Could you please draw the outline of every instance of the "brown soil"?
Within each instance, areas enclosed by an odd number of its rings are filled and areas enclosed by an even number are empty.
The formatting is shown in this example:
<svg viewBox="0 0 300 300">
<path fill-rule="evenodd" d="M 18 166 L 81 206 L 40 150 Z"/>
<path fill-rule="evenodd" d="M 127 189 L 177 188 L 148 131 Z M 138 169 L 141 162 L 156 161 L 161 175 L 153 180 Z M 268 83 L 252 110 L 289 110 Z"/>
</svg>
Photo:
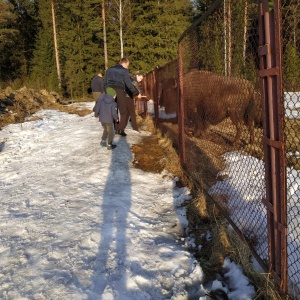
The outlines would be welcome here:
<svg viewBox="0 0 300 300">
<path fill-rule="evenodd" d="M 24 87 L 18 90 L 12 90 L 11 88 L 7 88 L 4 90 L 0 90 L 0 103 L 1 107 L 0 122 L 0 129 L 7 125 L 15 123 L 20 123 L 24 122 L 28 120 L 32 120 L 31 116 L 38 111 L 42 109 L 57 109 L 66 112 L 71 113 L 75 113 L 81 116 L 83 116 L 91 113 L 91 110 L 87 109 L 82 109 L 79 105 L 65 106 L 66 103 L 59 94 L 55 93 L 50 93 L 45 90 L 28 89 Z"/>
</svg>

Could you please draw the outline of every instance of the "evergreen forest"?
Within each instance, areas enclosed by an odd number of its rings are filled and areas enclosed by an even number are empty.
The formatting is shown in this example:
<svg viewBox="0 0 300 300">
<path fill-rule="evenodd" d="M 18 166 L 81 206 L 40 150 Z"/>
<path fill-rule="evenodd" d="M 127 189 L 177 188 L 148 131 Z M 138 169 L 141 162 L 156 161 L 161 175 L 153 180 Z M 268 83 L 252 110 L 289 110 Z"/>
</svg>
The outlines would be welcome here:
<svg viewBox="0 0 300 300">
<path fill-rule="evenodd" d="M 147 73 L 157 66 L 161 66 L 177 57 L 177 41 L 181 34 L 193 21 L 200 9 L 205 9 L 200 3 L 197 10 L 190 0 L 75 0 L 71 1 L 61 0 L 0 0 L 0 88 L 10 85 L 17 89 L 24 86 L 53 91 L 59 91 L 67 97 L 81 98 L 86 94 L 92 77 L 101 70 L 105 72 L 105 69 L 118 63 L 119 59 L 125 56 L 131 61 L 130 72 L 140 71 Z"/>
<path fill-rule="evenodd" d="M 130 72 L 140 71 L 146 73 L 177 58 L 178 52 L 178 39 L 215 1 L 211 0 L 74 0 L 0 0 L 0 89 L 10 85 L 15 89 L 25 86 L 29 88 L 43 89 L 60 92 L 66 97 L 81 98 L 86 96 L 92 76 L 118 63 L 119 59 L 125 56 L 131 61 Z M 253 0 L 224 0 L 224 5 L 232 2 L 232 17 L 237 27 L 226 30 L 231 31 L 236 43 L 232 50 L 232 70 L 238 75 L 244 71 L 255 75 L 258 63 L 245 64 L 242 50 L 251 47 L 252 56 L 257 55 L 258 38 L 251 42 L 250 37 L 258 34 L 258 15 L 257 2 Z M 284 85 L 293 90 L 300 88 L 300 21 L 300 4 L 298 0 L 282 0 Z M 208 20 L 200 31 L 201 38 L 194 37 L 205 44 L 199 54 L 205 68 L 224 73 L 224 48 L 222 39 L 224 35 L 224 18 L 221 14 L 217 19 Z M 246 44 L 243 34 L 247 31 L 239 29 L 245 27 L 246 7 L 248 18 L 247 30 L 249 37 Z M 275 1 L 269 1 L 270 9 Z M 200 59 L 193 53 L 194 59 Z M 210 45 L 209 39 L 215 44 Z M 251 62 L 257 60 L 252 57 Z M 220 39 L 213 38 L 219 35 Z"/>
</svg>

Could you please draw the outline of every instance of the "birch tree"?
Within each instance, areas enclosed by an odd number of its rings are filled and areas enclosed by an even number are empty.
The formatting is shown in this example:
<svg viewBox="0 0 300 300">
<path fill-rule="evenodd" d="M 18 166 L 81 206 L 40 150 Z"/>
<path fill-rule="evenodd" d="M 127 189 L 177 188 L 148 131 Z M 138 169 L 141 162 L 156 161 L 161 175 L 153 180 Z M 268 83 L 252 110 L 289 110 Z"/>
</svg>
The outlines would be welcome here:
<svg viewBox="0 0 300 300">
<path fill-rule="evenodd" d="M 55 16 L 55 12 L 54 1 L 53 0 L 49 0 L 51 1 L 51 6 L 53 31 L 54 44 L 55 54 L 56 63 L 57 73 L 58 79 L 59 89 L 61 89 L 61 75 L 59 59 L 59 55 L 57 39 L 56 28 Z"/>
<path fill-rule="evenodd" d="M 112 0 L 111 8 L 110 10 L 111 12 L 109 20 L 111 27 L 114 31 L 118 33 L 119 39 L 120 53 L 120 57 L 124 57 L 124 37 L 128 31 L 129 28 L 128 23 L 130 22 L 130 18 L 129 17 L 131 8 L 130 5 L 130 1 L 128 0 Z"/>
<path fill-rule="evenodd" d="M 227 66 L 228 68 L 227 61 L 228 52 L 227 47 L 228 49 L 227 42 L 228 42 L 227 39 L 227 22 L 226 9 L 227 5 L 226 7 L 227 0 L 224 0 L 223 4 L 224 16 L 224 48 L 224 75 L 227 76 Z"/>
<path fill-rule="evenodd" d="M 244 15 L 244 24 L 243 41 L 243 64 L 245 68 L 246 62 L 246 55 L 247 39 L 247 35 L 248 27 L 247 23 L 248 19 L 248 0 L 245 0 Z"/>
<path fill-rule="evenodd" d="M 227 49 L 228 53 L 227 58 L 227 75 L 230 76 L 231 76 L 232 62 L 232 31 L 231 26 L 232 28 L 231 19 L 231 0 L 227 0 L 226 17 L 227 33 L 227 37 L 224 38 L 227 38 Z"/>
<path fill-rule="evenodd" d="M 106 25 L 106 13 L 105 4 L 105 0 L 102 0 L 102 17 L 103 31 L 103 35 L 104 53 L 104 58 L 105 70 L 107 70 L 108 66 L 108 59 L 107 46 L 107 42 Z"/>
</svg>

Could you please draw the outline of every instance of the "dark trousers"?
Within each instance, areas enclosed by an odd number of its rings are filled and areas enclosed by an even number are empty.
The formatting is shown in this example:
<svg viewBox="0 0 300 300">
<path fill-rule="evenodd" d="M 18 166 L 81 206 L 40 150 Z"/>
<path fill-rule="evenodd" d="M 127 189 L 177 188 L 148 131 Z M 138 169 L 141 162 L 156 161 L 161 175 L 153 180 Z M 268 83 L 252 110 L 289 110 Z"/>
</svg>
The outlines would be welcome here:
<svg viewBox="0 0 300 300">
<path fill-rule="evenodd" d="M 106 141 L 107 138 L 107 144 L 112 144 L 114 132 L 114 128 L 113 123 L 102 123 L 101 121 L 101 124 L 103 128 L 102 141 Z"/>
<path fill-rule="evenodd" d="M 128 121 L 127 114 L 127 109 L 126 102 L 128 98 L 126 96 L 124 89 L 116 86 L 109 86 L 114 89 L 115 89 L 116 93 L 116 100 L 120 116 L 119 124 L 115 124 L 115 129 L 118 130 L 124 131 Z"/>
<path fill-rule="evenodd" d="M 128 96 L 126 101 L 127 111 L 127 117 L 126 115 L 127 123 L 130 116 L 131 121 L 132 129 L 138 131 L 138 128 L 136 120 L 135 104 L 133 99 L 129 97 Z"/>
</svg>

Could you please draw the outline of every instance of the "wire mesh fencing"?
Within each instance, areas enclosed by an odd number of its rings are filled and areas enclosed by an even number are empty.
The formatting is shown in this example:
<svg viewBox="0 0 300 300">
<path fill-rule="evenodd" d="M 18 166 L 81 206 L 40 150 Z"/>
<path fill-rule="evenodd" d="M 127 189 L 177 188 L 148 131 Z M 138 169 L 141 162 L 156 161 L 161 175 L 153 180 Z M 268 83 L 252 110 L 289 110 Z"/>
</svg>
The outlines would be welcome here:
<svg viewBox="0 0 300 300">
<path fill-rule="evenodd" d="M 177 67 L 178 65 L 177 60 L 173 60 L 164 66 L 155 70 L 156 88 L 156 99 L 155 104 L 157 107 L 157 124 L 164 133 L 168 132 L 168 134 L 177 144 L 178 122 L 178 105 L 179 101 L 178 96 L 178 71 Z"/>
<path fill-rule="evenodd" d="M 178 44 L 178 59 L 146 75 L 146 90 L 155 102 L 154 114 L 157 126 L 169 135 L 182 158 L 182 163 L 190 178 L 208 192 L 237 231 L 244 238 L 255 257 L 266 270 L 272 270 L 273 264 L 284 265 L 286 257 L 283 252 L 287 252 L 288 293 L 298 299 L 300 294 L 300 249 L 299 245 L 300 201 L 300 65 L 300 3 L 296 0 L 257 1 L 251 0 L 229 1 L 217 0 L 194 24 L 183 33 Z M 271 178 L 266 178 L 265 171 L 273 162 L 266 158 L 262 115 L 269 116 L 263 103 L 262 87 L 258 73 L 260 67 L 259 48 L 259 25 L 259 6 L 263 3 L 273 15 L 275 9 L 279 10 L 280 20 L 276 20 L 273 25 L 282 32 L 282 40 L 278 48 L 282 54 L 282 93 L 279 100 L 284 102 L 284 115 L 279 116 L 284 122 L 287 175 L 282 185 L 287 187 L 287 208 L 278 206 L 274 209 L 287 210 L 287 224 L 282 225 L 287 228 L 287 249 L 277 252 L 270 240 L 270 230 L 280 230 L 279 226 L 270 226 L 268 216 L 270 209 L 266 203 L 266 183 Z M 274 277 L 281 275 L 270 272 Z M 270 261 L 270 257 L 274 257 L 275 261 Z M 287 292 L 282 284 L 282 291 Z M 281 284 L 280 277 L 276 282 Z"/>
<path fill-rule="evenodd" d="M 289 1 L 283 0 L 281 3 L 282 27 L 282 51 L 283 55 L 282 64 L 283 94 L 285 109 L 285 138 L 287 169 L 287 215 L 288 231 L 287 242 L 289 290 L 291 294 L 300 297 L 300 232 L 299 228 L 300 220 L 300 2 L 296 0 Z"/>
<path fill-rule="evenodd" d="M 185 167 L 192 176 L 213 198 L 217 202 L 229 219 L 246 239 L 263 264 L 268 261 L 267 229 L 266 210 L 262 200 L 265 196 L 265 183 L 262 138 L 261 101 L 258 73 L 259 61 L 257 52 L 258 44 L 258 6 L 257 1 L 244 1 L 218 1 L 219 5 L 199 22 L 186 31 L 179 42 L 181 66 L 179 72 L 182 94 L 185 136 L 183 142 L 185 149 Z"/>
</svg>

